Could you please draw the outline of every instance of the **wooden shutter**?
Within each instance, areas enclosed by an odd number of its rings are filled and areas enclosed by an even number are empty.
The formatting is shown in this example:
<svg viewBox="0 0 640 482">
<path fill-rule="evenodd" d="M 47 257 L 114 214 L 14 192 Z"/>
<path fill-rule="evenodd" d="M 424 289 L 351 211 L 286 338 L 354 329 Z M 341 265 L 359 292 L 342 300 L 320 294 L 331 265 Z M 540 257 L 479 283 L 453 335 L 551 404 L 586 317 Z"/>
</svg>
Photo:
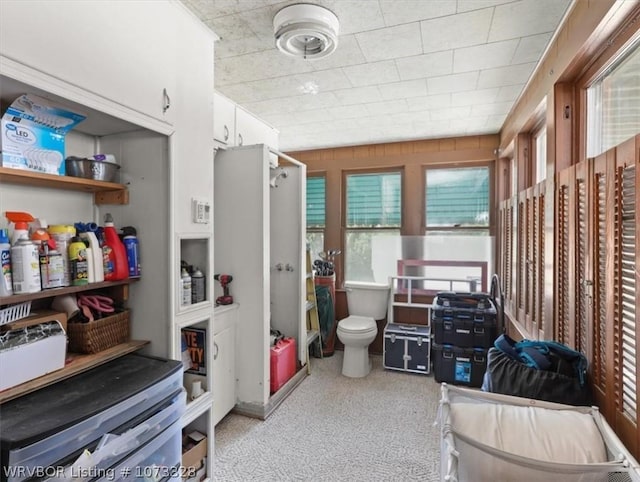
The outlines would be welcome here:
<svg viewBox="0 0 640 482">
<path fill-rule="evenodd" d="M 554 338 L 559 342 L 568 344 L 571 318 L 570 273 L 572 266 L 570 243 L 571 226 L 570 207 L 570 185 L 571 167 L 558 173 L 558 181 L 556 187 L 556 231 L 555 235 L 556 243 L 556 289 L 557 301 L 555 307 L 555 317 Z"/>
<path fill-rule="evenodd" d="M 527 204 L 526 191 L 523 191 L 518 194 L 517 215 L 517 250 L 518 254 L 517 265 L 516 294 L 516 318 L 524 324 L 526 297 L 527 261 L 527 239 L 528 235 L 527 210 Z"/>
<path fill-rule="evenodd" d="M 590 358 L 590 348 L 591 330 L 590 326 L 591 288 L 591 270 L 588 264 L 591 258 L 588 254 L 589 244 L 589 220 L 588 213 L 589 209 L 588 188 L 588 167 L 591 162 L 584 161 L 575 166 L 576 225 L 575 240 L 575 291 L 576 303 L 575 316 L 576 344 L 575 349 L 581 352 Z"/>
<path fill-rule="evenodd" d="M 633 453 L 637 453 L 639 447 L 638 420 L 638 389 L 636 375 L 638 360 L 637 341 L 640 330 L 637 326 L 635 317 L 638 304 L 636 238 L 638 230 L 638 185 L 636 181 L 636 157 L 635 138 L 616 147 L 616 165 L 614 181 L 613 232 L 612 288 L 613 300 L 610 319 L 613 323 L 613 331 L 614 389 L 615 411 L 614 428 L 624 443 L 630 448 Z"/>
<path fill-rule="evenodd" d="M 592 310 L 593 316 L 592 341 L 590 362 L 591 376 L 594 395 L 598 406 L 602 409 L 606 417 L 610 420 L 611 410 L 608 406 L 607 392 L 613 388 L 606 386 L 612 382 L 611 363 L 607 356 L 609 340 L 607 334 L 607 293 L 608 289 L 607 274 L 607 226 L 609 222 L 609 217 L 607 213 L 608 200 L 607 191 L 609 173 L 607 171 L 607 155 L 603 154 L 593 160 L 593 167 L 591 176 L 592 208 L 592 232 L 590 254 L 593 259 L 593 271 Z"/>
<path fill-rule="evenodd" d="M 513 202 L 509 199 L 500 203 L 499 212 L 500 225 L 499 227 L 501 252 L 499 276 L 502 286 L 500 287 L 504 294 L 504 300 L 505 304 L 511 298 L 512 284 L 512 276 L 511 271 L 513 266 L 513 262 L 512 258 L 513 254 L 513 217 L 511 203 Z"/>
<path fill-rule="evenodd" d="M 531 275 L 532 282 L 531 291 L 532 295 L 531 314 L 531 318 L 533 323 L 532 330 L 532 337 L 539 339 L 544 337 L 544 262 L 544 253 L 545 247 L 544 243 L 545 203 L 544 205 L 545 196 L 546 182 L 544 181 L 535 186 L 534 190 L 533 207 L 532 232 L 533 236 L 532 257 L 533 267 Z"/>
</svg>

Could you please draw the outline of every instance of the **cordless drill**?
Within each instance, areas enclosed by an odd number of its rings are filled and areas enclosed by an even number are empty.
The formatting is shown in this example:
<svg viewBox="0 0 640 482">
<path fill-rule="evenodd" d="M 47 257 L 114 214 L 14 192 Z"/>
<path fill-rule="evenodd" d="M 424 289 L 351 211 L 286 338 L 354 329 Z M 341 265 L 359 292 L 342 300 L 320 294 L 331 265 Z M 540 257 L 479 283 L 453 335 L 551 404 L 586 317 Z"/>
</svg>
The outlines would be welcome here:
<svg viewBox="0 0 640 482">
<path fill-rule="evenodd" d="M 216 305 L 228 305 L 233 303 L 233 297 L 229 293 L 229 285 L 233 279 L 232 275 L 222 274 L 215 274 L 214 279 L 220 282 L 220 284 L 223 290 L 223 296 L 218 297 L 216 300 Z"/>
</svg>

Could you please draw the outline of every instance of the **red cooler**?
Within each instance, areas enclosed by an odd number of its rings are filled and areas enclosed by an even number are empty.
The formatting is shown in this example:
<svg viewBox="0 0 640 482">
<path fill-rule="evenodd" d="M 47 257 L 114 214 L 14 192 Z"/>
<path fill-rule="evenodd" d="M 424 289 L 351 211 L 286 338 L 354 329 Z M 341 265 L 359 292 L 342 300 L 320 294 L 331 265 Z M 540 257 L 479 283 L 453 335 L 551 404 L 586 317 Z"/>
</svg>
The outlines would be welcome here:
<svg viewBox="0 0 640 482">
<path fill-rule="evenodd" d="M 294 338 L 284 338 L 278 342 L 275 346 L 271 347 L 270 358 L 270 390 L 272 394 L 279 390 L 296 372 L 296 343 Z"/>
</svg>

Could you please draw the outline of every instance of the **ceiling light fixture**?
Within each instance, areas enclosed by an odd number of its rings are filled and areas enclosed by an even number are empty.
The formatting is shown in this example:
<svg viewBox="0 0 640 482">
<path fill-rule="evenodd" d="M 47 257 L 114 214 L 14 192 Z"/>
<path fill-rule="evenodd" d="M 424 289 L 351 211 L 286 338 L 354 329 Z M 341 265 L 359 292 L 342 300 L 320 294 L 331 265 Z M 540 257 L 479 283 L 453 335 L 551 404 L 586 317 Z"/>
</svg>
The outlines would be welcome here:
<svg viewBox="0 0 640 482">
<path fill-rule="evenodd" d="M 294 4 L 286 7 L 277 12 L 273 20 L 275 38 L 277 48 L 285 54 L 310 60 L 324 57 L 335 51 L 338 43 L 339 22 L 337 16 L 329 10 L 320 6 L 309 4 Z"/>
</svg>

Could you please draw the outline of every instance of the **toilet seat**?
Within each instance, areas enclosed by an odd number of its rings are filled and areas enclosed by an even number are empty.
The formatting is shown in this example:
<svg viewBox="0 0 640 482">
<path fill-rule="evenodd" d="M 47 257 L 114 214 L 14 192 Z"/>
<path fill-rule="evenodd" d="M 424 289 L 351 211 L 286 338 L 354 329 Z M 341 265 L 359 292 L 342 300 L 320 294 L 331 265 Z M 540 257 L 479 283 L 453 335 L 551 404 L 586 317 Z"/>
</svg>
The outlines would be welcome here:
<svg viewBox="0 0 640 482">
<path fill-rule="evenodd" d="M 338 325 L 338 329 L 346 333 L 356 334 L 361 333 L 367 333 L 376 330 L 377 332 L 377 325 L 374 319 L 369 317 L 353 315 L 339 321 Z"/>
</svg>

